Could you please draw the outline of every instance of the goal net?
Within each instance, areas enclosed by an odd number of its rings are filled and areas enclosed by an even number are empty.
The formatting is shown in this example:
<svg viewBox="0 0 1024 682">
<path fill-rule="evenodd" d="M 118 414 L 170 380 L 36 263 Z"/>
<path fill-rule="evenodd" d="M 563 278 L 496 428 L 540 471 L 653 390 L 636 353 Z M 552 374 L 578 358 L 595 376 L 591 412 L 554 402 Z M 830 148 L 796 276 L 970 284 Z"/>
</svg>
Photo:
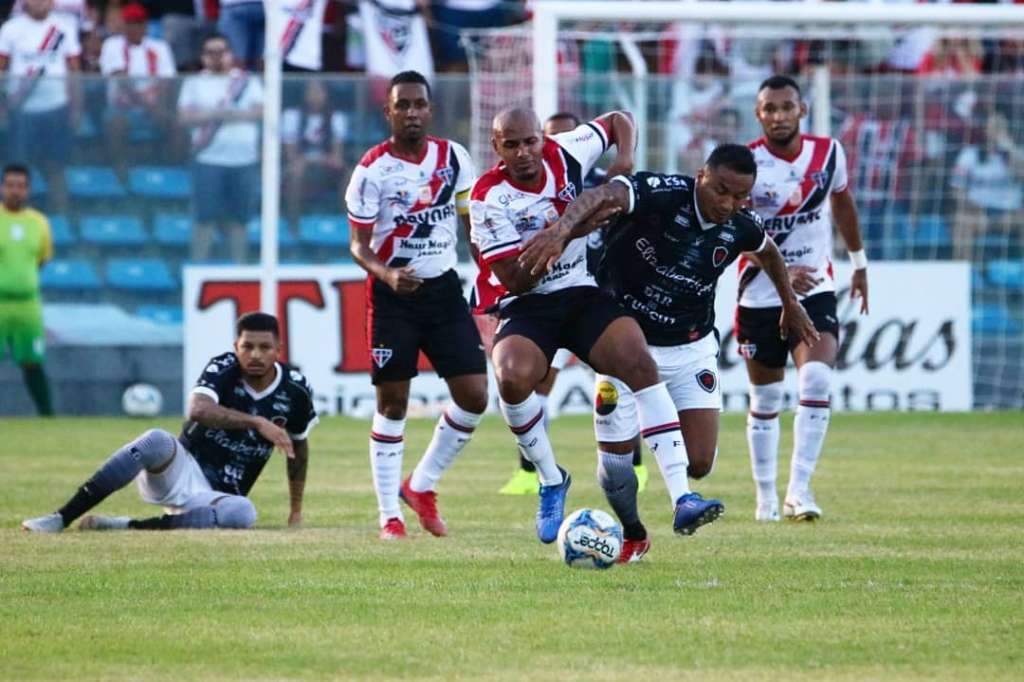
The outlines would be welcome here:
<svg viewBox="0 0 1024 682">
<path fill-rule="evenodd" d="M 803 130 L 840 139 L 847 153 L 851 182 L 869 255 L 873 260 L 968 261 L 971 269 L 971 333 L 975 408 L 1024 406 L 1024 8 L 1001 5 L 883 5 L 859 3 L 535 2 L 533 23 L 504 29 L 468 31 L 462 35 L 471 61 L 472 151 L 482 168 L 496 160 L 490 146 L 490 121 L 500 109 L 513 105 L 533 106 L 541 117 L 566 110 L 584 119 L 615 108 L 633 111 L 641 137 L 636 159 L 642 169 L 692 174 L 715 144 L 755 140 L 761 133 L 753 112 L 758 83 L 775 72 L 790 75 L 800 81 L 810 113 Z"/>
</svg>

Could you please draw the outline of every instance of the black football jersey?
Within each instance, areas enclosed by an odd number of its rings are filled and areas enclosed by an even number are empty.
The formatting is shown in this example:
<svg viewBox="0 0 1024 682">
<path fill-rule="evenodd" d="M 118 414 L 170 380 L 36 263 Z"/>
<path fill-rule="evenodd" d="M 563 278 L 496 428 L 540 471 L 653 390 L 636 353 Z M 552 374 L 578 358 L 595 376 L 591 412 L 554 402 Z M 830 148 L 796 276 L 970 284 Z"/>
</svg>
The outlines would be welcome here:
<svg viewBox="0 0 1024 682">
<path fill-rule="evenodd" d="M 297 370 L 281 362 L 276 365 L 277 377 L 271 385 L 258 394 L 243 381 L 240 364 L 234 353 L 230 352 L 212 358 L 198 379 L 193 390 L 215 400 L 224 407 L 248 414 L 261 416 L 286 430 L 296 440 L 304 440 L 317 420 L 311 388 L 305 377 Z M 261 472 L 273 449 L 272 444 L 253 429 L 226 429 L 206 427 L 194 421 L 184 423 L 179 439 L 194 456 L 208 481 L 215 490 L 236 495 L 247 495 Z"/>
<path fill-rule="evenodd" d="M 741 210 L 723 224 L 711 223 L 702 217 L 696 205 L 695 179 L 687 176 L 642 172 L 628 176 L 620 176 L 612 181 L 626 183 L 630 189 L 632 210 L 608 230 L 604 252 L 598 267 L 598 283 L 612 293 L 641 326 L 649 343 L 658 346 L 680 345 L 700 339 L 713 329 L 715 293 L 718 278 L 741 253 L 759 251 L 767 239 L 759 217 L 748 210 Z"/>
</svg>

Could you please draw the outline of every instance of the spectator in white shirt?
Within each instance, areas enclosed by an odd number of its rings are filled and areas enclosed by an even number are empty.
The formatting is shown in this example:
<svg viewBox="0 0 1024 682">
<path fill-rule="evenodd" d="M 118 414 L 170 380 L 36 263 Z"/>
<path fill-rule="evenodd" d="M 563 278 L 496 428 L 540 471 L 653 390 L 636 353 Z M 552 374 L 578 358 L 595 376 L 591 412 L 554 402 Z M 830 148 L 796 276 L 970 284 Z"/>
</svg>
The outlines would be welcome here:
<svg viewBox="0 0 1024 682">
<path fill-rule="evenodd" d="M 247 260 L 246 221 L 255 214 L 259 185 L 260 132 L 258 123 L 262 115 L 263 87 L 257 77 L 233 67 L 234 57 L 225 36 L 213 35 L 203 41 L 201 53 L 203 71 L 184 80 L 178 103 L 180 123 L 192 128 L 193 178 L 196 228 L 192 244 L 192 260 L 209 259 L 215 230 L 218 225 L 223 227 L 228 236 L 230 257 L 238 264 Z"/>
<path fill-rule="evenodd" d="M 9 119 L 8 160 L 41 167 L 50 183 L 53 200 L 51 210 L 64 213 L 68 207 L 62 169 L 69 158 L 73 131 L 77 125 L 80 113 L 80 99 L 77 79 L 66 77 L 80 69 L 80 48 L 77 30 L 51 13 L 53 0 L 24 0 L 25 13 L 14 16 L 0 27 L 0 72 L 9 72 L 2 111 Z"/>
<path fill-rule="evenodd" d="M 309 79 L 306 84 L 304 99 L 301 107 L 284 110 L 281 126 L 284 149 L 286 214 L 294 226 L 301 216 L 303 205 L 307 199 L 321 196 L 330 191 L 340 192 L 338 199 L 343 200 L 344 146 L 348 126 L 346 115 L 336 108 L 325 85 L 318 79 Z"/>
<path fill-rule="evenodd" d="M 125 33 L 111 36 L 104 41 L 100 58 L 101 73 L 111 77 L 108 87 L 107 139 L 114 163 L 123 168 L 127 163 L 131 128 L 148 127 L 160 138 L 166 138 L 165 132 L 171 123 L 169 101 L 170 87 L 177 72 L 170 47 L 165 41 L 146 36 L 148 15 L 141 4 L 126 4 L 121 11 Z"/>
</svg>

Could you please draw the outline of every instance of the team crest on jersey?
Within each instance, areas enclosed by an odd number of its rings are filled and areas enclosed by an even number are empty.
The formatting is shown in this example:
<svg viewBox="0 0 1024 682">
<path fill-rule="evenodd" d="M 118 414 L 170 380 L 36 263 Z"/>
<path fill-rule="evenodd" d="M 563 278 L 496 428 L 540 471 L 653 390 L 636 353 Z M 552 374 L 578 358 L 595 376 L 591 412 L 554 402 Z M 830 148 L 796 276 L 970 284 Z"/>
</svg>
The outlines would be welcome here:
<svg viewBox="0 0 1024 682">
<path fill-rule="evenodd" d="M 408 16 L 392 15 L 382 10 L 378 10 L 376 19 L 379 23 L 379 34 L 382 40 L 392 52 L 400 54 L 404 52 L 412 40 L 412 33 L 411 20 Z"/>
<path fill-rule="evenodd" d="M 712 371 L 707 369 L 703 369 L 695 375 L 698 383 L 702 389 L 709 393 L 713 393 L 715 391 L 717 384 L 717 379 L 716 374 Z"/>
<path fill-rule="evenodd" d="M 716 268 L 721 266 L 725 262 L 728 257 L 729 252 L 727 248 L 723 246 L 716 246 L 713 251 L 712 257 L 713 265 Z"/>
<path fill-rule="evenodd" d="M 371 349 L 371 355 L 374 362 L 378 368 L 383 368 L 392 357 L 393 355 L 393 350 L 389 348 L 379 347 Z"/>
<path fill-rule="evenodd" d="M 824 171 L 817 171 L 810 174 L 810 177 L 819 189 L 825 189 L 828 183 L 829 176 L 828 172 Z"/>
<path fill-rule="evenodd" d="M 558 198 L 563 201 L 568 203 L 574 201 L 576 198 L 577 193 L 575 185 L 573 182 L 568 182 L 564 188 L 558 192 Z"/>
<path fill-rule="evenodd" d="M 280 428 L 284 428 L 287 423 L 287 417 L 280 415 L 274 415 L 270 421 Z"/>
<path fill-rule="evenodd" d="M 757 350 L 756 344 L 752 343 L 740 343 L 738 346 L 738 354 L 749 361 L 755 357 Z"/>
<path fill-rule="evenodd" d="M 448 166 L 435 170 L 434 176 L 442 181 L 446 185 L 451 185 L 454 175 L 453 169 Z"/>
</svg>

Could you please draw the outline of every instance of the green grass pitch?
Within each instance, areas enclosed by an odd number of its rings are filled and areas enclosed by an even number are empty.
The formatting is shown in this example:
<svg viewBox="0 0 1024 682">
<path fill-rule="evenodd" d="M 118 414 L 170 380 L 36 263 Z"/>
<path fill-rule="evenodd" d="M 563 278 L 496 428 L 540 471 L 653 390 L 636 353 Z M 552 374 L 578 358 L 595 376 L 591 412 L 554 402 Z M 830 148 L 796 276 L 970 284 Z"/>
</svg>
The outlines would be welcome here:
<svg viewBox="0 0 1024 682">
<path fill-rule="evenodd" d="M 814 487 L 826 518 L 817 524 L 756 525 L 742 417 L 724 417 L 718 468 L 696 488 L 726 501 L 727 516 L 688 539 L 671 534 L 669 501 L 651 457 L 652 480 L 640 503 L 653 538 L 652 553 L 640 564 L 599 572 L 568 569 L 533 534 L 535 500 L 494 494 L 514 466 L 513 441 L 497 416 L 489 416 L 440 489 L 440 505 L 452 532 L 446 540 L 428 537 L 410 520 L 410 540 L 386 545 L 376 539 L 376 516 L 366 452 L 367 423 L 330 418 L 313 432 L 304 529 L 286 530 L 287 497 L 283 461 L 276 454 L 253 492 L 260 518 L 253 532 L 81 533 L 41 536 L 21 532 L 20 519 L 54 510 L 109 452 L 151 424 L 127 419 L 0 420 L 0 679 L 9 680 L 549 679 L 554 680 L 933 680 L 1024 679 L 1024 415 L 1011 413 L 958 415 L 835 415 Z M 553 440 L 561 461 L 575 476 L 568 507 L 606 506 L 596 483 L 590 420 L 571 416 L 552 423 Z M 131 487 L 103 503 L 100 513 L 153 515 Z M 413 419 L 408 430 L 405 470 L 410 471 L 429 438 L 432 422 Z M 788 470 L 791 416 L 784 418 L 780 491 Z"/>
</svg>

